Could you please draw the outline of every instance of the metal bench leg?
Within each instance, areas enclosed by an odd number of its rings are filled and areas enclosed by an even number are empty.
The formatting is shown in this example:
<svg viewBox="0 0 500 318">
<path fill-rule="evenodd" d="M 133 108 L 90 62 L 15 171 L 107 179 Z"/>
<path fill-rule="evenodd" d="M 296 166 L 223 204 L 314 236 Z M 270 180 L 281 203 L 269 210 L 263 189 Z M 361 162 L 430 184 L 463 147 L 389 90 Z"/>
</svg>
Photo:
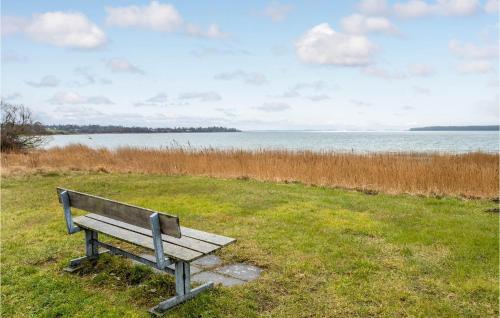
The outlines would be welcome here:
<svg viewBox="0 0 500 318">
<path fill-rule="evenodd" d="M 92 258 L 96 258 L 99 256 L 98 251 L 98 243 L 97 245 L 98 237 L 98 233 L 94 231 L 89 230 L 85 230 L 85 236 L 86 254 L 87 258 L 92 259 Z"/>
<path fill-rule="evenodd" d="M 194 297 L 203 291 L 209 289 L 213 287 L 213 282 L 206 283 L 193 289 L 190 288 L 190 267 L 189 263 L 181 261 L 175 262 L 175 272 L 176 292 L 176 296 L 169 299 L 160 303 L 156 306 L 150 309 L 149 312 L 155 315 L 160 315 L 164 312 L 173 307 L 181 303 Z"/>
<path fill-rule="evenodd" d="M 93 231 L 85 229 L 85 245 L 86 255 L 82 257 L 71 260 L 68 267 L 63 269 L 68 272 L 73 272 L 79 269 L 80 266 L 83 261 L 88 260 L 96 259 L 100 256 L 98 255 L 110 252 L 106 250 L 99 253 L 98 246 L 98 232 Z"/>
</svg>

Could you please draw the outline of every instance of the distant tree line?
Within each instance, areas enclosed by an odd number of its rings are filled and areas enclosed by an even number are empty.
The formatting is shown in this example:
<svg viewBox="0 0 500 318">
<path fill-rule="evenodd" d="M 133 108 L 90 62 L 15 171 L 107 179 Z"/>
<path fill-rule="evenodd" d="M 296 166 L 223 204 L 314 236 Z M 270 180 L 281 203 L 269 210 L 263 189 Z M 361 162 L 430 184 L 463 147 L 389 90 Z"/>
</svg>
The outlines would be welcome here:
<svg viewBox="0 0 500 318">
<path fill-rule="evenodd" d="M 45 143 L 47 135 L 62 134 L 88 134 L 111 133 L 195 133 L 218 132 L 240 132 L 240 130 L 218 126 L 210 127 L 186 127 L 164 128 L 132 127 L 116 126 L 110 125 L 106 126 L 94 125 L 46 125 L 34 120 L 34 116 L 30 109 L 22 105 L 6 103 L 0 100 L 1 116 L 0 128 L 1 130 L 1 139 L 0 150 L 3 152 L 20 151 L 22 152 L 39 147 Z"/>
<path fill-rule="evenodd" d="M 135 127 L 129 127 L 110 125 L 103 126 L 99 125 L 45 125 L 46 130 L 46 134 L 91 134 L 114 133 L 198 133 L 221 132 L 239 132 L 241 131 L 234 128 L 229 128 L 217 126 L 209 127 L 185 127 L 163 128 Z"/>
</svg>

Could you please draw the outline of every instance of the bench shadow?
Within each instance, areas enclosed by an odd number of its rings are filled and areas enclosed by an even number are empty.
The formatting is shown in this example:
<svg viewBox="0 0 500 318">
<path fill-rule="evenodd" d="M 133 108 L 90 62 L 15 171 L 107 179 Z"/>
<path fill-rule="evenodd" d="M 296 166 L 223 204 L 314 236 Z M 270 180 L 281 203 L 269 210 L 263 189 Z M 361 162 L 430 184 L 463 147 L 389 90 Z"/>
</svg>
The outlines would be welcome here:
<svg viewBox="0 0 500 318">
<path fill-rule="evenodd" d="M 131 261 L 121 256 L 102 254 L 98 259 L 92 260 L 86 260 L 82 262 L 77 271 L 69 275 L 76 275 L 87 281 L 90 286 L 102 288 L 120 292 L 125 292 L 136 306 L 143 307 L 150 307 L 158 303 L 175 295 L 175 281 L 173 276 L 154 272 L 153 269 L 145 265 L 132 263 Z"/>
</svg>

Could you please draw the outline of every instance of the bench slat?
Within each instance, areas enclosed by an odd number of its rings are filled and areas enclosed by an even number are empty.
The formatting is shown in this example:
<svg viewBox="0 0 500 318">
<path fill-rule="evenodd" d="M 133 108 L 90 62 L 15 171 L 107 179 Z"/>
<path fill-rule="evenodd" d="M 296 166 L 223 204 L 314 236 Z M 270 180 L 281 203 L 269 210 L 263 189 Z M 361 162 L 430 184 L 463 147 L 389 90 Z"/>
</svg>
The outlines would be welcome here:
<svg viewBox="0 0 500 318">
<path fill-rule="evenodd" d="M 180 226 L 182 237 L 187 236 L 199 240 L 218 245 L 222 247 L 235 242 L 236 239 L 224 236 L 206 232 L 194 229 Z"/>
<path fill-rule="evenodd" d="M 87 194 L 75 191 L 57 188 L 58 195 L 63 191 L 67 191 L 70 198 L 70 204 L 72 207 L 108 217 L 144 228 L 150 229 L 150 215 L 158 211 L 156 211 L 127 204 Z M 178 217 L 159 212 L 161 232 L 168 235 L 179 238 L 181 235 Z"/>
<path fill-rule="evenodd" d="M 153 241 L 151 237 L 125 229 L 100 221 L 84 216 L 74 218 L 74 223 L 80 227 L 96 231 L 138 246 L 144 247 L 151 250 L 154 250 Z M 163 242 L 164 253 L 168 256 L 182 261 L 190 262 L 204 255 L 204 254 L 184 247 L 172 244 L 167 242 Z"/>
<path fill-rule="evenodd" d="M 170 243 L 184 247 L 206 254 L 213 252 L 222 247 L 221 246 L 209 243 L 192 238 L 187 236 L 183 236 L 180 238 L 176 238 L 166 235 L 162 235 L 162 240 Z M 91 213 L 84 216 L 129 230 L 133 231 L 140 234 L 146 235 L 150 237 L 153 235 L 151 230 L 140 227 L 116 220 L 96 214 Z"/>
</svg>

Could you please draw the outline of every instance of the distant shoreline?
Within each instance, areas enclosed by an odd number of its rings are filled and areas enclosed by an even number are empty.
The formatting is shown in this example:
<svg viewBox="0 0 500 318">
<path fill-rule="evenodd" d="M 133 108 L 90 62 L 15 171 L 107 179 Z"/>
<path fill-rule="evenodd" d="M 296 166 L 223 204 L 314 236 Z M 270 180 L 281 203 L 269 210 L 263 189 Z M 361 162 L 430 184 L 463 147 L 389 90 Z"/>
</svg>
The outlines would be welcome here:
<svg viewBox="0 0 500 318">
<path fill-rule="evenodd" d="M 96 125 L 44 125 L 45 131 L 41 134 L 46 135 L 76 135 L 99 134 L 141 134 L 164 133 L 206 133 L 229 132 L 241 132 L 240 130 L 233 128 L 229 128 L 217 126 L 209 127 L 186 127 L 164 128 L 136 127 L 113 126 L 113 125 L 106 126 Z"/>
<path fill-rule="evenodd" d="M 432 126 L 424 127 L 410 128 L 409 131 L 500 131 L 500 126 L 498 125 L 484 125 L 480 126 Z"/>
<path fill-rule="evenodd" d="M 152 134 L 179 133 L 177 134 L 184 133 L 190 133 L 194 134 L 201 133 L 227 133 L 229 132 L 234 133 L 238 133 L 243 131 L 195 131 L 197 132 L 191 131 L 170 131 L 168 132 L 50 132 L 40 135 L 46 136 L 69 135 L 112 135 L 135 134 Z"/>
</svg>

